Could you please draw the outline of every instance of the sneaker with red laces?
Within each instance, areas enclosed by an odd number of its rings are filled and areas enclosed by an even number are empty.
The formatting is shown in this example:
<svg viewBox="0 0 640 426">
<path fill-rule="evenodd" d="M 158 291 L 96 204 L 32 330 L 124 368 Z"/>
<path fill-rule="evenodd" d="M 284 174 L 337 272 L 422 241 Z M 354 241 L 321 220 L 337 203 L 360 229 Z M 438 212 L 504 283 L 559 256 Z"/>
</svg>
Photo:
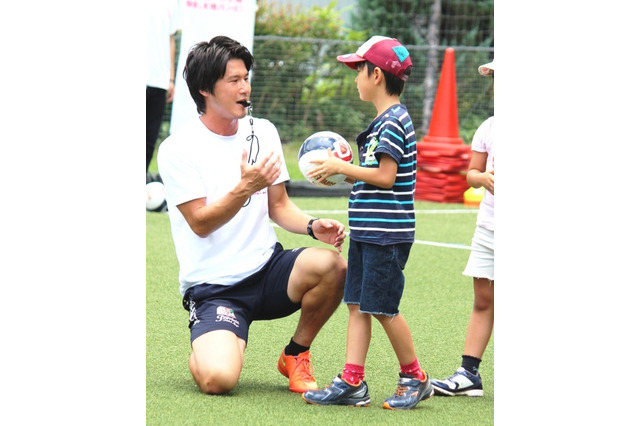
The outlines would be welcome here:
<svg viewBox="0 0 640 426">
<path fill-rule="evenodd" d="M 358 385 L 352 385 L 341 378 L 341 373 L 333 379 L 331 384 L 323 389 L 319 390 L 311 390 L 302 394 L 302 399 L 309 404 L 318 405 L 344 405 L 352 407 L 369 407 L 371 401 L 366 382 L 362 379 Z"/>
<path fill-rule="evenodd" d="M 395 394 L 385 400 L 383 404 L 383 408 L 393 410 L 407 410 L 412 409 L 421 401 L 431 398 L 434 394 L 434 390 L 429 377 L 423 370 L 425 377 L 423 381 L 408 374 L 400 373 L 400 376 Z"/>
<path fill-rule="evenodd" d="M 315 378 L 313 376 L 313 368 L 310 359 L 310 351 L 307 350 L 296 356 L 290 355 L 285 355 L 284 350 L 282 353 L 278 361 L 278 369 L 281 374 L 289 379 L 289 389 L 293 392 L 302 393 L 308 390 L 317 390 L 318 388 Z"/>
</svg>

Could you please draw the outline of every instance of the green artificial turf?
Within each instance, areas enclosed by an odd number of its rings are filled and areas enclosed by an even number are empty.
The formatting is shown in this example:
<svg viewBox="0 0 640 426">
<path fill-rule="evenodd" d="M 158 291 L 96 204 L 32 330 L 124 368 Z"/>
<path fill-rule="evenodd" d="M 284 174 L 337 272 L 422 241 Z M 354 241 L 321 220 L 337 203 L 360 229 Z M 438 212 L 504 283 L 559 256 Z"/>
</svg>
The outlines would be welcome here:
<svg viewBox="0 0 640 426">
<path fill-rule="evenodd" d="M 251 327 L 244 368 L 237 388 L 227 396 L 212 396 L 201 393 L 191 377 L 187 363 L 190 352 L 187 312 L 182 308 L 177 279 L 178 269 L 167 213 L 147 213 L 147 359 L 146 390 L 147 425 L 203 425 L 207 424 L 258 425 L 371 424 L 492 425 L 494 421 L 494 344 L 491 338 L 480 367 L 485 393 L 481 398 L 455 397 L 435 397 L 406 412 L 384 410 L 381 403 L 395 391 L 399 368 L 394 352 L 380 325 L 375 320 L 366 366 L 366 378 L 373 404 L 364 408 L 311 406 L 289 390 L 287 380 L 277 372 L 276 363 L 279 355 L 293 333 L 299 314 L 268 322 L 255 322 Z M 459 365 L 473 294 L 471 279 L 461 274 L 469 254 L 468 250 L 475 227 L 476 211 L 457 204 L 417 202 L 417 239 L 405 270 L 406 284 L 400 308 L 411 329 L 417 354 L 423 367 L 434 378 L 444 378 L 452 374 Z M 312 346 L 312 359 L 318 384 L 325 387 L 344 365 L 347 318 L 347 308 L 341 305 L 319 334 Z M 317 216 L 336 218 L 347 225 L 347 198 L 293 198 L 299 206 Z M 286 248 L 301 246 L 327 246 L 304 235 L 294 235 L 276 227 L 277 236 Z M 346 259 L 348 239 L 342 252 Z"/>
</svg>

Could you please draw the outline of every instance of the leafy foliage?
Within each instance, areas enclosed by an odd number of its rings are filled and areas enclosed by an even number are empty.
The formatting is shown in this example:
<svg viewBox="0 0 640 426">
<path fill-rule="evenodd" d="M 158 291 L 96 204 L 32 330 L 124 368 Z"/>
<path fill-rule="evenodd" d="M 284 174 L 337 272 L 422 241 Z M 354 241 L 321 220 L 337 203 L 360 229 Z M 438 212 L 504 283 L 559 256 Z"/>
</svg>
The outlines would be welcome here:
<svg viewBox="0 0 640 426">
<path fill-rule="evenodd" d="M 489 78 L 479 82 L 478 73 L 470 73 L 465 71 L 476 69 L 478 65 L 490 61 L 485 52 L 464 50 L 463 46 L 486 47 L 493 47 L 493 0 L 442 0 L 438 31 L 439 35 L 439 63 L 441 66 L 445 47 L 460 47 L 456 52 L 456 68 L 461 70 L 456 77 L 458 88 L 458 106 L 460 113 L 461 138 L 470 143 L 470 138 L 462 137 L 474 132 L 473 123 L 487 119 L 487 111 L 493 111 L 491 93 L 479 101 L 478 90 L 463 90 L 469 87 L 485 86 L 479 92 L 485 92 L 493 86 Z M 428 48 L 427 33 L 434 0 L 357 0 L 358 7 L 352 14 L 352 26 L 365 32 L 368 38 L 374 35 L 383 35 L 396 38 L 409 48 L 414 65 L 412 74 L 405 90 L 404 98 L 422 98 L 428 96 L 424 81 L 428 65 L 424 53 Z M 418 110 L 409 108 L 416 129 L 423 128 L 423 114 Z M 440 70 L 436 69 L 434 75 L 439 75 Z"/>
<path fill-rule="evenodd" d="M 410 49 L 415 68 L 400 100 L 409 108 L 416 129 L 423 129 L 423 101 L 427 95 L 424 81 L 428 66 L 426 57 L 429 47 L 425 42 L 432 1 L 418 0 L 357 0 L 356 7 L 352 10 L 351 25 L 354 29 L 348 28 L 341 18 L 335 0 L 324 6 L 303 7 L 276 3 L 271 0 L 259 0 L 254 43 L 255 61 L 252 96 L 255 115 L 267 117 L 277 125 L 283 142 L 301 142 L 310 134 L 319 130 L 334 130 L 353 142 L 358 132 L 366 128 L 376 112 L 371 105 L 360 101 L 354 81 L 355 73 L 335 60 L 336 56 L 356 49 L 363 41 L 376 34 L 385 35 L 397 38 Z M 482 46 L 489 47 L 493 42 L 493 1 L 452 0 L 442 2 L 441 42 L 438 48 L 439 64 L 443 63 L 444 43 L 476 47 Z M 461 49 L 456 54 L 457 75 L 461 136 L 468 143 L 475 129 L 475 124 L 492 114 L 491 80 L 479 78 L 475 70 L 479 64 L 490 61 L 487 52 Z M 481 100 L 478 93 L 487 94 Z"/>
<path fill-rule="evenodd" d="M 406 45 L 416 45 L 425 44 L 427 40 L 427 30 L 429 17 L 432 12 L 433 0 L 357 0 L 358 7 L 352 12 L 351 18 L 353 27 L 365 31 L 368 38 L 374 35 L 384 35 L 396 38 Z M 470 46 L 489 45 L 493 46 L 493 0 L 442 0 L 440 25 L 439 29 L 441 45 L 465 45 Z M 470 39 L 469 34 L 474 34 Z"/>
<path fill-rule="evenodd" d="M 340 127 L 340 123 L 348 123 L 351 128 L 355 123 L 359 127 L 366 126 L 366 106 L 360 110 L 333 101 L 338 95 L 352 97 L 357 95 L 352 74 L 348 68 L 340 65 L 336 60 L 336 43 L 331 40 L 341 41 L 352 39 L 360 40 L 363 36 L 361 32 L 355 32 L 345 27 L 334 0 L 324 7 L 314 6 L 308 11 L 298 6 L 275 4 L 266 0 L 260 0 L 256 21 L 254 48 L 255 64 L 254 69 L 252 98 L 254 102 L 256 115 L 267 117 L 278 126 L 283 142 L 301 141 L 319 128 Z M 315 43 L 297 43 L 283 37 L 301 37 L 323 41 Z M 280 38 L 269 38 L 274 35 Z"/>
<path fill-rule="evenodd" d="M 340 38 L 345 31 L 341 26 L 342 21 L 339 17 L 339 12 L 335 11 L 336 1 L 332 1 L 325 7 L 313 6 L 308 12 L 299 5 L 295 6 L 289 3 L 283 4 L 267 0 L 259 0 L 255 26 L 255 35 L 271 35 L 292 37 L 301 36 L 312 38 Z"/>
</svg>

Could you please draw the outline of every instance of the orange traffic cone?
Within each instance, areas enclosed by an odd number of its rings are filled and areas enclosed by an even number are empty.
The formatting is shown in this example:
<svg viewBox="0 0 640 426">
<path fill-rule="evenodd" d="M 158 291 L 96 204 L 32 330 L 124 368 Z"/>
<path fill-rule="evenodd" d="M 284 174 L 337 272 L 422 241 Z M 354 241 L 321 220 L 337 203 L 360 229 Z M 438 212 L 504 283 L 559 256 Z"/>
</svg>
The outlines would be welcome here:
<svg viewBox="0 0 640 426">
<path fill-rule="evenodd" d="M 434 102 L 428 134 L 417 143 L 418 156 L 417 163 L 418 169 L 415 195 L 415 199 L 443 202 L 449 202 L 460 203 L 464 202 L 464 192 L 469 186 L 464 175 L 469 163 L 471 148 L 459 137 L 454 48 L 446 48 L 437 91 Z"/>
<path fill-rule="evenodd" d="M 423 137 L 423 141 L 428 142 L 439 142 L 463 144 L 463 140 L 459 136 L 459 130 L 455 67 L 454 48 L 446 48 L 438 86 L 434 102 L 428 133 L 428 135 Z"/>
</svg>

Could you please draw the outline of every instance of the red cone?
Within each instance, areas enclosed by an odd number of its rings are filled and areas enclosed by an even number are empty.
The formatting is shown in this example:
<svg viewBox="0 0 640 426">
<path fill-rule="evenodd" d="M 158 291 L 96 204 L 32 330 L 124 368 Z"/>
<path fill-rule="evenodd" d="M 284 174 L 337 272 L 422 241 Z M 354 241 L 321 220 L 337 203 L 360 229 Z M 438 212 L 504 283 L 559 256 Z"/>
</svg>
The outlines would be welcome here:
<svg viewBox="0 0 640 426">
<path fill-rule="evenodd" d="M 466 171 L 468 167 L 471 151 L 470 146 L 465 144 L 459 136 L 454 48 L 446 48 L 440 78 L 432 112 L 428 135 L 424 136 L 422 140 L 417 142 L 417 162 L 418 168 L 415 195 L 415 199 L 440 202 L 463 203 L 464 199 L 464 193 L 469 187 L 466 181 Z"/>
<path fill-rule="evenodd" d="M 434 102 L 428 134 L 422 140 L 426 142 L 441 142 L 462 144 L 463 140 L 459 136 L 459 131 L 456 82 L 454 48 L 446 48 L 438 86 Z"/>
</svg>

